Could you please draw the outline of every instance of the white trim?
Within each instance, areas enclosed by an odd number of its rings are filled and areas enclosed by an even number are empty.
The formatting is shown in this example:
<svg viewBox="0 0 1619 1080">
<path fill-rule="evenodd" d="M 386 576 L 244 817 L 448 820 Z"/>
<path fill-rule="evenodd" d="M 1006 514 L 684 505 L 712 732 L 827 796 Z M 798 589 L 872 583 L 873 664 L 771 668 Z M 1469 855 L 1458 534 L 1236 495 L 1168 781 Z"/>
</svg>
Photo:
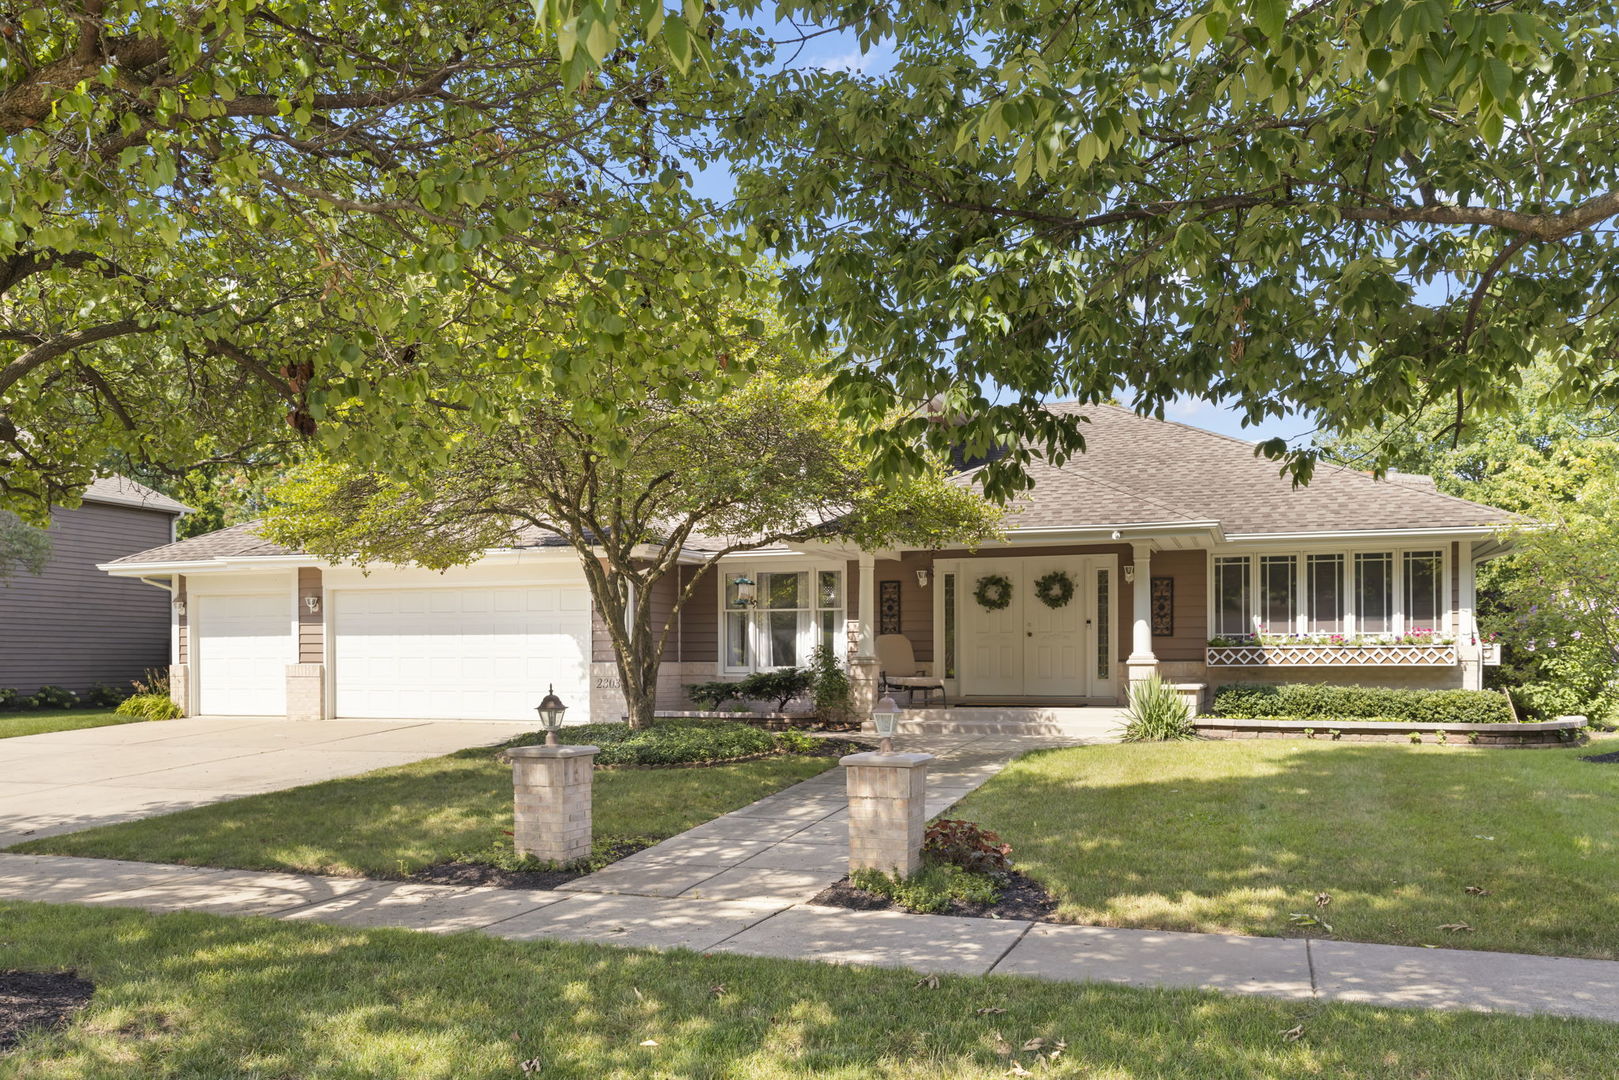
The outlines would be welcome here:
<svg viewBox="0 0 1619 1080">
<path fill-rule="evenodd" d="M 1318 544 L 1363 543 L 1378 541 L 1398 543 L 1407 538 L 1414 543 L 1438 538 L 1461 539 L 1492 536 L 1502 526 L 1479 526 L 1386 530 L 1349 530 L 1259 534 L 1230 534 L 1225 537 L 1226 544 L 1236 546 L 1257 544 L 1311 542 Z"/>
<path fill-rule="evenodd" d="M 792 609 L 801 615 L 800 646 L 807 641 L 820 642 L 819 616 L 828 610 L 841 614 L 840 625 L 847 625 L 849 605 L 849 572 L 846 560 L 818 559 L 789 552 L 795 557 L 755 567 L 742 560 L 721 560 L 726 565 L 713 567 L 717 612 L 715 673 L 718 678 L 740 677 L 757 672 L 780 669 L 762 663 L 764 635 L 760 632 L 758 614 L 770 610 L 757 604 L 747 609 L 729 609 L 726 603 L 727 577 L 740 573 L 758 579 L 762 573 L 808 573 L 808 607 Z M 748 614 L 748 665 L 736 666 L 729 665 L 729 617 L 740 610 Z M 823 608 L 818 605 L 819 585 L 816 575 L 824 570 L 840 574 L 840 604 L 834 608 Z M 806 652 L 800 658 L 799 667 L 808 662 L 810 653 Z M 760 583 L 758 597 L 763 594 Z"/>
</svg>

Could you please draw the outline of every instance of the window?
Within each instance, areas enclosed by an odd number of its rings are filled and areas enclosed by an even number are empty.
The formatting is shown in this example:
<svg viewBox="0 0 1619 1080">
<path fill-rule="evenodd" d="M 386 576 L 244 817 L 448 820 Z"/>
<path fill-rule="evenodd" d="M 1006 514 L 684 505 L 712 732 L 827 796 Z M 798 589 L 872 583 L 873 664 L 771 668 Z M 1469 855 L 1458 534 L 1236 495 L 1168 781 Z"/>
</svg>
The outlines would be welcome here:
<svg viewBox="0 0 1619 1080">
<path fill-rule="evenodd" d="M 732 572 L 725 575 L 724 666 L 729 671 L 748 671 L 805 665 L 816 645 L 826 645 L 836 653 L 843 622 L 843 573 L 837 570 Z M 747 599 L 747 587 L 752 584 L 753 602 Z"/>
<path fill-rule="evenodd" d="M 1403 556 L 1403 606 L 1404 628 L 1406 633 L 1438 632 L 1446 610 L 1442 600 L 1443 556 L 1441 551 L 1406 551 Z"/>
<path fill-rule="evenodd" d="M 956 620 L 956 601 L 957 575 L 953 573 L 945 573 L 942 580 L 943 603 L 944 670 L 943 678 L 952 678 L 956 676 L 957 635 Z"/>
<path fill-rule="evenodd" d="M 1261 633 L 1292 634 L 1296 609 L 1296 596 L 1297 558 L 1292 555 L 1262 555 L 1259 560 L 1260 604 L 1258 613 Z"/>
<path fill-rule="evenodd" d="M 1354 557 L 1356 631 L 1362 634 L 1385 634 L 1394 632 L 1394 560 L 1391 552 L 1357 553 Z"/>
<path fill-rule="evenodd" d="M 1110 661 L 1110 571 L 1105 569 L 1097 570 L 1096 593 L 1097 614 L 1096 629 L 1097 663 L 1097 679 L 1103 681 L 1110 680 L 1112 676 Z"/>
<path fill-rule="evenodd" d="M 1246 637 L 1252 633 L 1250 617 L 1250 559 L 1246 556 L 1222 556 L 1216 558 L 1214 567 L 1215 633 L 1224 636 Z"/>
<path fill-rule="evenodd" d="M 1312 554 L 1307 557 L 1307 571 L 1306 594 L 1307 603 L 1306 632 L 1314 634 L 1338 634 L 1344 632 L 1344 593 L 1343 588 L 1344 556 L 1336 554 Z"/>
</svg>

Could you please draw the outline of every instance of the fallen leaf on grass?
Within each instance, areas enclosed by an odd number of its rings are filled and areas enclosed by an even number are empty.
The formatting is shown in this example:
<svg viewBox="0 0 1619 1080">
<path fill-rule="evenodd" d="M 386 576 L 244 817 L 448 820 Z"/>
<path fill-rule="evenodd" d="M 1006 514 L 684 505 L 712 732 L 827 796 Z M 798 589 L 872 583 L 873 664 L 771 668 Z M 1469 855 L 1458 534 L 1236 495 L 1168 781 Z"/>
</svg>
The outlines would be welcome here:
<svg viewBox="0 0 1619 1080">
<path fill-rule="evenodd" d="M 1006 1009 L 998 1007 L 985 1007 L 975 1010 L 975 1015 L 995 1015 L 1004 1014 Z"/>
<path fill-rule="evenodd" d="M 1294 1042 L 1300 1040 L 1304 1035 L 1305 1029 L 1302 1023 L 1283 1032 L 1281 1037 L 1284 1042 Z"/>
<path fill-rule="evenodd" d="M 520 1063 L 520 1067 L 525 1074 L 532 1073 L 537 1073 L 541 1070 L 542 1064 L 540 1058 L 531 1058 Z"/>
<path fill-rule="evenodd" d="M 1468 894 L 1476 896 L 1485 896 L 1490 895 L 1490 890 L 1484 888 L 1476 885 L 1468 885 L 1464 891 Z"/>
<path fill-rule="evenodd" d="M 1028 1040 L 1022 1045 L 1021 1049 L 1026 1052 L 1037 1051 L 1044 1047 L 1046 1040 L 1042 1037 L 1035 1037 Z"/>
<path fill-rule="evenodd" d="M 710 997 L 719 998 L 724 996 L 729 992 L 724 984 L 715 984 L 709 988 Z"/>
<path fill-rule="evenodd" d="M 1008 1070 L 1008 1075 L 1019 1077 L 1029 1077 L 1035 1075 L 1026 1069 L 1019 1063 L 1013 1061 Z"/>
<path fill-rule="evenodd" d="M 1334 933 L 1331 925 L 1313 914 L 1296 912 L 1289 915 L 1289 920 L 1295 925 L 1305 927 L 1317 927 L 1329 934 Z"/>
<path fill-rule="evenodd" d="M 1315 900 L 1317 907 L 1324 909 L 1332 903 L 1332 896 L 1325 891 L 1316 893 Z"/>
<path fill-rule="evenodd" d="M 1471 925 L 1465 922 L 1452 923 L 1442 924 L 1437 928 L 1452 933 L 1468 931 L 1473 931 L 1474 929 Z"/>
<path fill-rule="evenodd" d="M 914 983 L 912 988 L 919 988 L 936 989 L 941 985 L 937 975 L 929 975 Z"/>
<path fill-rule="evenodd" d="M 650 1039 L 646 1039 L 639 1043 L 639 1046 L 644 1047 L 656 1047 L 660 1044 L 656 1040 Z"/>
</svg>

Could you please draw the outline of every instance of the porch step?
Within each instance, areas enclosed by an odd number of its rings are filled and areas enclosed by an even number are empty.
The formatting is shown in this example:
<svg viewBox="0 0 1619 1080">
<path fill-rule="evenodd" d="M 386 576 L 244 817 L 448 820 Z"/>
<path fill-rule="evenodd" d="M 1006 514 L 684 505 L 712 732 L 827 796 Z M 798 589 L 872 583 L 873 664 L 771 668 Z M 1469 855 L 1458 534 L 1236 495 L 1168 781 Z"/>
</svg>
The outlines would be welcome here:
<svg viewBox="0 0 1619 1080">
<path fill-rule="evenodd" d="M 1114 736 L 1123 722 L 1124 709 L 1108 706 L 1083 707 L 1011 706 L 960 706 L 902 709 L 898 725 L 900 734 L 975 734 L 1042 735 L 1090 738 Z"/>
</svg>

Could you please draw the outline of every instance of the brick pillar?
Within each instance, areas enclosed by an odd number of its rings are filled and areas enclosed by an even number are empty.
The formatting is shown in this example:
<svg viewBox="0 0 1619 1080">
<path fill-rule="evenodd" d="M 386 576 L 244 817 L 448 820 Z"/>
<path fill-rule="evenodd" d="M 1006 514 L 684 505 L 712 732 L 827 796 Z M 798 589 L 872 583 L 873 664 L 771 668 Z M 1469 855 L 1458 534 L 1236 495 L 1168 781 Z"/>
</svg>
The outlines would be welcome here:
<svg viewBox="0 0 1619 1080">
<path fill-rule="evenodd" d="M 326 720 L 324 663 L 300 663 L 287 666 L 286 687 L 287 719 L 294 721 Z"/>
<path fill-rule="evenodd" d="M 916 872 L 921 866 L 921 847 L 924 838 L 927 764 L 934 756 L 920 753 L 889 753 L 868 752 L 845 756 L 839 763 L 845 768 L 849 807 L 850 871 L 868 868 L 906 876 Z"/>
<path fill-rule="evenodd" d="M 180 663 L 170 665 L 169 670 L 170 697 L 180 708 L 185 715 L 190 713 L 190 671 L 189 664 Z"/>
<path fill-rule="evenodd" d="M 517 853 L 560 865 L 574 862 L 589 856 L 592 844 L 592 788 L 593 758 L 600 752 L 597 746 L 581 745 L 539 746 L 511 748 L 504 753 L 512 761 L 514 793 L 514 842 Z"/>
</svg>

